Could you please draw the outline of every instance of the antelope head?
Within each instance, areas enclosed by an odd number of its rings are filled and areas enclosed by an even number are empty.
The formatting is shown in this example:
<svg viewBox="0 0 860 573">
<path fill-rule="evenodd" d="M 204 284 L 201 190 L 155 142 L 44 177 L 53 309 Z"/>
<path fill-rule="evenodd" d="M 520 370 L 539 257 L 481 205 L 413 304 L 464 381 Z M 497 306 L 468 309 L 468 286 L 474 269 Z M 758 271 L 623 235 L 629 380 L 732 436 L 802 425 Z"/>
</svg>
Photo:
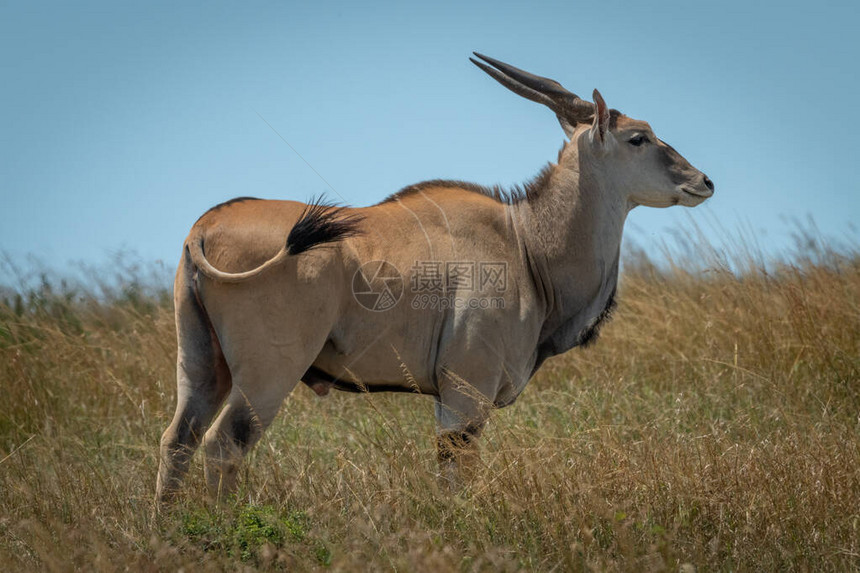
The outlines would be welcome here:
<svg viewBox="0 0 860 573">
<path fill-rule="evenodd" d="M 601 186 L 609 188 L 620 194 L 630 207 L 641 205 L 656 207 L 666 207 L 679 204 L 692 207 L 701 203 L 714 193 L 714 184 L 708 177 L 693 166 L 669 145 L 658 138 L 647 122 L 630 118 L 613 109 L 609 109 L 600 93 L 595 89 L 593 93 L 594 103 L 583 100 L 554 80 L 534 75 L 489 57 L 475 53 L 480 60 L 470 60 L 504 86 L 521 96 L 545 105 L 554 111 L 568 139 L 560 154 L 559 165 L 562 169 L 581 171 L 583 161 L 587 161 L 590 172 L 599 174 Z"/>
</svg>

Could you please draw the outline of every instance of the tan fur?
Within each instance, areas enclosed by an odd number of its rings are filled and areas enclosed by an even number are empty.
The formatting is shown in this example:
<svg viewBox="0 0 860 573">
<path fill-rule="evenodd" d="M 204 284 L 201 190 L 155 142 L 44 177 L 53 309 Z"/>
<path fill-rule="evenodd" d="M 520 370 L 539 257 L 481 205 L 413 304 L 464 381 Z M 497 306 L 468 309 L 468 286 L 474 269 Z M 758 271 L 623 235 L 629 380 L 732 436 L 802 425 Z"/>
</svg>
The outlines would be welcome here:
<svg viewBox="0 0 860 573">
<path fill-rule="evenodd" d="M 565 125 L 576 127 L 538 192 L 528 199 L 507 203 L 472 189 L 429 184 L 372 207 L 343 210 L 342 216 L 360 215 L 359 234 L 294 255 L 287 254 L 284 241 L 306 205 L 290 201 L 240 201 L 209 212 L 192 227 L 174 283 L 178 340 L 178 402 L 175 417 L 163 437 L 158 482 L 158 499 L 167 499 L 178 489 L 192 453 L 205 433 L 207 479 L 213 491 L 232 492 L 239 463 L 273 419 L 283 400 L 312 366 L 331 377 L 371 389 L 397 387 L 435 396 L 439 436 L 454 436 L 440 452 L 440 461 L 456 478 L 458 457 L 449 452 L 450 444 L 472 445 L 491 409 L 512 404 L 545 357 L 563 352 L 593 335 L 616 290 L 621 233 L 628 211 L 637 205 L 697 205 L 713 192 L 708 179 L 658 139 L 647 124 L 614 113 L 598 114 L 591 125 L 569 117 Z M 497 295 L 503 303 L 500 308 L 462 309 L 414 309 L 410 303 L 410 277 L 415 261 L 505 263 L 508 287 Z M 352 294 L 352 281 L 360 267 L 368 261 L 388 261 L 404 277 L 404 297 L 391 309 L 376 313 L 363 307 Z M 334 383 L 314 378 L 307 383 L 324 395 Z M 646 146 L 633 146 L 628 139 L 642 133 L 652 141 Z"/>
</svg>

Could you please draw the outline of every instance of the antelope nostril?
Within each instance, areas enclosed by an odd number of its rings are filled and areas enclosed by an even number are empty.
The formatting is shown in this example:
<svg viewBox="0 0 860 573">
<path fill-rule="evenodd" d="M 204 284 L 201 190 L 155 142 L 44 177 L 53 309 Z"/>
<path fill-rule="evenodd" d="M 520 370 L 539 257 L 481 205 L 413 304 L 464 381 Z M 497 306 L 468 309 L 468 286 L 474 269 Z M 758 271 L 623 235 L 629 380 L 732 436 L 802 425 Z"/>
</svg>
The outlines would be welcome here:
<svg viewBox="0 0 860 573">
<path fill-rule="evenodd" d="M 714 184 L 707 175 L 703 175 L 703 179 L 704 183 L 709 190 L 713 191 L 714 189 Z"/>
</svg>

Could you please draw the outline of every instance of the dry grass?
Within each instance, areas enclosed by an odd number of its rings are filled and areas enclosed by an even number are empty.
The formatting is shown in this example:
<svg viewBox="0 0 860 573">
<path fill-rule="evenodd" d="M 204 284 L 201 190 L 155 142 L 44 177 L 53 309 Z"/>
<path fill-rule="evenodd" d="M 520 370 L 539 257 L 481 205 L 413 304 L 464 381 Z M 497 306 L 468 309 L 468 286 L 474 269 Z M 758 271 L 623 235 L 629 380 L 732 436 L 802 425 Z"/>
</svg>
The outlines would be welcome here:
<svg viewBox="0 0 860 573">
<path fill-rule="evenodd" d="M 850 570 L 860 568 L 860 256 L 827 253 L 763 272 L 750 263 L 740 275 L 718 270 L 693 274 L 677 266 L 660 272 L 645 261 L 627 265 L 617 315 L 595 347 L 551 360 L 513 407 L 496 412 L 482 442 L 483 471 L 469 489 L 456 497 L 443 494 L 435 481 L 432 400 L 405 395 L 334 395 L 322 400 L 300 386 L 249 460 L 240 496 L 231 503 L 212 508 L 204 497 L 199 459 L 192 469 L 185 499 L 166 516 L 152 518 L 157 442 L 173 411 L 175 335 L 166 298 L 127 288 L 96 299 L 70 289 L 31 288 L 20 300 L 11 294 L 0 313 L 0 570 L 101 570 L 294 569 L 442 571 L 451 570 Z"/>
</svg>

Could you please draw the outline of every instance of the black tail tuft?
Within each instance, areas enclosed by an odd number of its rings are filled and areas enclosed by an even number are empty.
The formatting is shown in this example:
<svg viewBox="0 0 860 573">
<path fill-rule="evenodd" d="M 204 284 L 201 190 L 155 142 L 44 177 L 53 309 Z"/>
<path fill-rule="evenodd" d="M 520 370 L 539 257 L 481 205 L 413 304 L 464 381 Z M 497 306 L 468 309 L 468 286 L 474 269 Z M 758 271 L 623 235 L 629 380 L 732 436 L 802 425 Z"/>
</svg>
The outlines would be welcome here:
<svg viewBox="0 0 860 573">
<path fill-rule="evenodd" d="M 299 219 L 290 232 L 287 239 L 287 248 L 290 255 L 298 254 L 326 243 L 336 242 L 360 233 L 358 226 L 363 218 L 357 215 L 343 215 L 344 208 L 327 202 L 321 197 L 312 200 L 305 208 Z"/>
</svg>

